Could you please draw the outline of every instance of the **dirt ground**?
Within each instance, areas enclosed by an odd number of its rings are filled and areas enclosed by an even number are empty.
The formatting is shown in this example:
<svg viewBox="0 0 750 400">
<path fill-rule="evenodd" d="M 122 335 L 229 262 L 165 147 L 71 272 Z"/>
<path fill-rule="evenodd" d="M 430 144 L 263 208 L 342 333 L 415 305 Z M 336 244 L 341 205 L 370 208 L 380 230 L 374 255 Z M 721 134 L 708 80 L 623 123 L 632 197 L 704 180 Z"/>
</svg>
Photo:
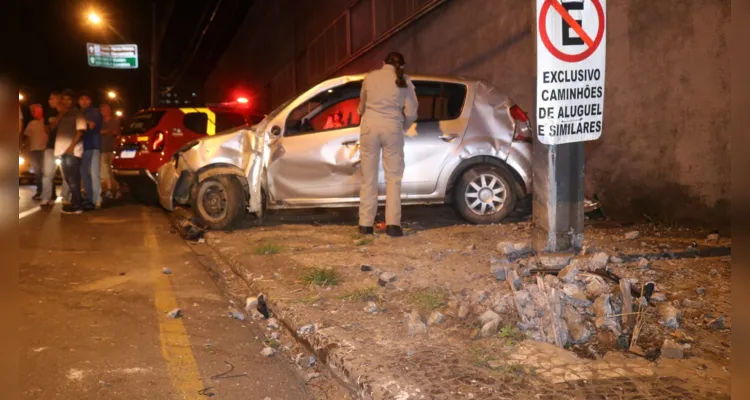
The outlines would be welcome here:
<svg viewBox="0 0 750 400">
<path fill-rule="evenodd" d="M 568 344 L 564 348 L 530 339 L 515 308 L 500 305 L 511 293 L 510 285 L 491 274 L 491 259 L 499 255 L 498 242 L 524 242 L 532 236 L 529 218 L 517 214 L 503 224 L 480 226 L 466 225 L 447 207 L 418 207 L 404 210 L 405 238 L 392 239 L 383 234 L 372 238 L 356 236 L 355 210 L 272 213 L 260 227 L 250 223 L 233 232 L 210 232 L 206 242 L 233 265 L 235 272 L 252 285 L 251 291 L 265 291 L 283 322 L 293 329 L 315 323 L 315 332 L 307 340 L 320 348 L 330 347 L 329 359 L 339 366 L 339 374 L 375 397 L 408 399 L 413 398 L 729 398 L 731 335 L 730 282 L 731 238 L 709 238 L 710 231 L 654 225 L 623 226 L 607 221 L 587 221 L 583 253 L 576 258 L 586 261 L 600 251 L 608 255 L 607 269 L 620 278 L 629 278 L 636 289 L 654 281 L 657 295 L 642 311 L 643 325 L 636 344 L 643 350 L 634 353 L 627 350 L 633 331 L 626 327 L 619 336 L 606 329 L 592 328 L 592 338 L 581 344 Z M 679 329 L 660 325 L 659 309 L 668 303 L 680 310 Z M 485 336 L 477 317 L 492 309 L 501 317 L 497 331 Z M 668 359 L 661 354 L 665 338 L 674 341 L 684 354 L 683 359 Z M 539 257 L 526 257 L 515 261 L 527 270 L 539 265 Z M 394 281 L 377 283 L 382 271 L 395 274 Z M 535 285 L 535 273 L 526 273 L 522 285 Z M 626 232 L 639 231 L 636 239 L 626 239 Z"/>
</svg>

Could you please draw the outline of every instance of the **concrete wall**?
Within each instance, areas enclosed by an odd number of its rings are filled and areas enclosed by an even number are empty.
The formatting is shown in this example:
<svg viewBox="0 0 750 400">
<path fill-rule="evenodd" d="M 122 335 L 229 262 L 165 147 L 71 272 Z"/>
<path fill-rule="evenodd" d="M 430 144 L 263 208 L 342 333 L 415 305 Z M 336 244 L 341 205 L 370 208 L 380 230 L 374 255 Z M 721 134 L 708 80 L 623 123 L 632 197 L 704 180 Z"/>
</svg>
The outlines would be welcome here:
<svg viewBox="0 0 750 400">
<path fill-rule="evenodd" d="M 640 219 L 645 215 L 663 221 L 695 222 L 716 227 L 729 226 L 730 180 L 729 138 L 730 102 L 728 36 L 730 24 L 730 0 L 609 0 L 608 5 L 608 34 L 605 121 L 602 139 L 587 144 L 587 194 L 598 194 L 609 214 L 620 220 Z M 413 23 L 366 54 L 339 70 L 335 74 L 362 72 L 378 67 L 387 52 L 397 50 L 406 56 L 408 70 L 425 74 L 456 75 L 480 78 L 491 82 L 515 99 L 527 111 L 532 112 L 534 63 L 531 24 L 533 9 L 530 0 L 450 0 L 445 4 Z M 206 85 L 207 97 L 219 97 L 241 82 L 260 92 L 280 70 L 292 60 L 293 46 L 304 46 L 349 5 L 349 0 L 302 0 L 295 2 L 297 8 L 263 0 L 254 5 L 244 25 Z"/>
</svg>

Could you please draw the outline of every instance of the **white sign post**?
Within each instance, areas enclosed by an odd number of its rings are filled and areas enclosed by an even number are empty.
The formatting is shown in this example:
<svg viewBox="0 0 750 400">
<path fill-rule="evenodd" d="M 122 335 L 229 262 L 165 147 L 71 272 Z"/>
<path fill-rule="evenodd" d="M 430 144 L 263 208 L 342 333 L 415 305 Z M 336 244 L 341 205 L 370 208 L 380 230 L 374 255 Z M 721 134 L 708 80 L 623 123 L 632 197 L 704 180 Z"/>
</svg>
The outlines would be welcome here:
<svg viewBox="0 0 750 400">
<path fill-rule="evenodd" d="M 537 20 L 537 100 L 536 121 L 538 138 L 541 143 L 551 145 L 595 140 L 601 137 L 604 102 L 606 31 L 606 0 L 536 0 Z"/>
</svg>

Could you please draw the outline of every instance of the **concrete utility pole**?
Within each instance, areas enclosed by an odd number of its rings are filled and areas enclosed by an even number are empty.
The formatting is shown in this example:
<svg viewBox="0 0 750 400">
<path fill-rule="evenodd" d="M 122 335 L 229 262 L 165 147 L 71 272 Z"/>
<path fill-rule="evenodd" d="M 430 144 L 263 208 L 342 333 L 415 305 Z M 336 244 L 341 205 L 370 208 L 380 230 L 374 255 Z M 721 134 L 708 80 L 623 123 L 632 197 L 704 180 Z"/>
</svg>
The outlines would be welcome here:
<svg viewBox="0 0 750 400">
<path fill-rule="evenodd" d="M 152 20 L 151 39 L 150 76 L 150 107 L 155 108 L 158 102 L 158 60 L 159 44 L 157 40 L 156 23 L 157 25 L 157 7 L 156 2 L 152 2 L 151 7 Z"/>
<path fill-rule="evenodd" d="M 540 142 L 540 123 L 538 119 L 534 121 L 537 133 L 534 137 L 532 157 L 533 173 L 533 218 L 534 224 L 532 240 L 533 247 L 538 253 L 577 250 L 581 248 L 584 235 L 584 178 L 585 150 L 583 141 L 579 142 L 547 145 Z M 540 10 L 536 8 L 542 3 L 536 0 L 530 0 L 532 12 L 532 31 L 534 39 L 534 57 L 536 65 L 534 72 L 534 93 L 538 92 L 539 51 L 545 50 L 538 47 L 539 30 L 538 21 Z M 534 104 L 535 115 L 539 115 L 537 98 L 535 95 Z"/>
</svg>

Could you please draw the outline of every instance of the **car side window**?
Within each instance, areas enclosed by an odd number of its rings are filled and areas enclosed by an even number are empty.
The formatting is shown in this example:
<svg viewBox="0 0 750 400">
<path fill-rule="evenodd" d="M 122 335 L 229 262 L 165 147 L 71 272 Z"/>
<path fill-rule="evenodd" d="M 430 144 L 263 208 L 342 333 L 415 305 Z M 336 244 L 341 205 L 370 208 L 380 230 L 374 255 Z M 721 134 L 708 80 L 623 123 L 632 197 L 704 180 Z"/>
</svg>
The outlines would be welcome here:
<svg viewBox="0 0 750 400">
<path fill-rule="evenodd" d="M 200 112 L 191 112 L 185 114 L 183 118 L 183 124 L 185 128 L 199 134 L 207 134 L 208 122 L 208 118 L 207 114 Z"/>
<path fill-rule="evenodd" d="M 322 92 L 294 109 L 287 118 L 284 136 L 288 137 L 308 134 L 335 129 L 339 129 L 359 126 L 360 118 L 357 111 L 361 88 L 361 81 L 348 83 Z"/>
<path fill-rule="evenodd" d="M 246 123 L 245 117 L 241 114 L 228 112 L 216 112 L 216 132 L 220 132 L 226 130 L 239 126 L 245 125 Z"/>
<path fill-rule="evenodd" d="M 414 81 L 415 91 L 419 102 L 417 122 L 439 121 L 452 120 L 459 118 L 462 112 L 464 106 L 467 90 L 466 86 L 462 84 L 427 81 Z"/>
</svg>

